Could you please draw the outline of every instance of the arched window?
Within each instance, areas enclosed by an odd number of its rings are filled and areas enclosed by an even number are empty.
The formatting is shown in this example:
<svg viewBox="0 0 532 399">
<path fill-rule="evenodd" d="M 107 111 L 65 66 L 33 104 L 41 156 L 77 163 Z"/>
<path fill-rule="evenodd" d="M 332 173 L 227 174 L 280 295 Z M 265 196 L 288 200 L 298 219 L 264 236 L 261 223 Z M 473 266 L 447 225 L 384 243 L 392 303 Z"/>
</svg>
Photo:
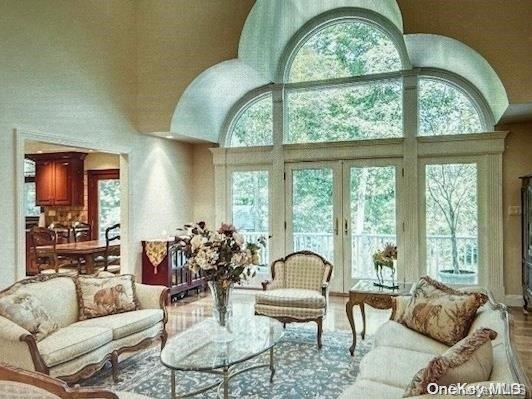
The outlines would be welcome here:
<svg viewBox="0 0 532 399">
<path fill-rule="evenodd" d="M 306 39 L 293 58 L 289 71 L 288 82 L 297 82 L 312 81 L 373 74 L 402 70 L 402 63 L 396 46 L 387 34 L 373 24 L 359 20 L 349 20 L 330 24 L 314 32 Z"/>
<path fill-rule="evenodd" d="M 481 115 L 473 100 L 464 91 L 453 84 L 440 79 L 425 77 L 420 77 L 418 82 L 419 110 L 419 135 L 424 136 L 431 136 L 449 134 L 463 134 L 480 132 L 484 131 Z"/>
<path fill-rule="evenodd" d="M 270 92 L 269 94 L 260 97 L 247 106 L 237 117 L 232 126 L 230 140 L 230 147 L 236 147 L 265 146 L 273 144 L 273 128 L 272 105 L 272 96 Z"/>
</svg>

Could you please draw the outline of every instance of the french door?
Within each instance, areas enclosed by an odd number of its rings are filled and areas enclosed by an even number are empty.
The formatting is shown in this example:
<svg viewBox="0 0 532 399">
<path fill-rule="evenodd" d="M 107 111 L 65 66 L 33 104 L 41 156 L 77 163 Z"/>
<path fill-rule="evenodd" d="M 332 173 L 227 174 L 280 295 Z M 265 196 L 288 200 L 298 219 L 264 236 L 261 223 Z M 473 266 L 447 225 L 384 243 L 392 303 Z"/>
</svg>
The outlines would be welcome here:
<svg viewBox="0 0 532 399">
<path fill-rule="evenodd" d="M 357 279 L 374 278 L 373 254 L 387 244 L 399 246 L 397 228 L 400 224 L 396 204 L 398 197 L 398 173 L 401 169 L 399 161 L 364 161 L 344 161 L 286 164 L 286 247 L 288 251 L 310 250 L 323 256 L 335 266 L 331 290 L 337 292 L 347 292 Z"/>
</svg>

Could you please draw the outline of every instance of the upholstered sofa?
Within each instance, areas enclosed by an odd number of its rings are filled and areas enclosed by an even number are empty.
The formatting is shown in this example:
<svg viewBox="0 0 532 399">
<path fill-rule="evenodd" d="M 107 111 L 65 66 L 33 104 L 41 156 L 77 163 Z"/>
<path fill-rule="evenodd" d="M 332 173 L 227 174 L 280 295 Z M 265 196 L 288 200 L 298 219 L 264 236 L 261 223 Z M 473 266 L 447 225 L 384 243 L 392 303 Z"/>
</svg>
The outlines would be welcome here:
<svg viewBox="0 0 532 399">
<path fill-rule="evenodd" d="M 71 383 L 90 376 L 102 368 L 107 362 L 111 362 L 113 369 L 113 377 L 117 379 L 118 358 L 120 354 L 145 348 L 160 339 L 163 347 L 167 338 L 166 329 L 167 315 L 165 306 L 168 292 L 166 287 L 152 286 L 136 284 L 135 289 L 140 308 L 134 311 L 78 321 L 78 303 L 74 277 L 58 274 L 53 275 L 41 275 L 20 281 L 3 291 L 0 295 L 9 294 L 22 290 L 38 299 L 45 309 L 55 320 L 60 328 L 40 341 L 22 327 L 8 319 L 0 316 L 0 361 L 30 371 L 34 370 Z"/>
<path fill-rule="evenodd" d="M 448 350 L 448 346 L 416 332 L 397 322 L 400 318 L 409 300 L 409 297 L 396 297 L 394 301 L 394 309 L 391 319 L 382 325 L 375 334 L 373 349 L 363 357 L 360 363 L 360 370 L 356 382 L 345 390 L 339 399 L 352 399 L 356 398 L 375 399 L 384 399 L 401 398 L 415 374 L 421 369 L 427 366 L 430 360 Z M 531 395 L 529 382 L 520 364 L 512 344 L 510 330 L 512 326 L 510 314 L 505 306 L 495 303 L 492 296 L 487 292 L 490 301 L 480 308 L 470 329 L 470 334 L 477 329 L 487 327 L 499 333 L 493 343 L 493 367 L 489 381 L 478 382 L 486 387 L 492 383 L 518 383 L 528 387 L 527 395 Z M 524 396 L 493 395 L 497 398 L 516 398 Z M 439 397 L 457 398 L 461 397 L 465 398 L 473 396 L 456 396 L 435 395 Z M 436 396 L 426 394 L 415 398 L 429 398 Z"/>
</svg>

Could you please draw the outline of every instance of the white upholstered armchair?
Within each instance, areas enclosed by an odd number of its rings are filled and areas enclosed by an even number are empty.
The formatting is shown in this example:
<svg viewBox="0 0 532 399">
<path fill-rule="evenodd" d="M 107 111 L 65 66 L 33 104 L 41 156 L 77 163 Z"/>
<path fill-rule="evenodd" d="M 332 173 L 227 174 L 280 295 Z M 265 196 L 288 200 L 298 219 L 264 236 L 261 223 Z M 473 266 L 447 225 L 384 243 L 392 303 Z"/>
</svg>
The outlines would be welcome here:
<svg viewBox="0 0 532 399">
<path fill-rule="evenodd" d="M 284 323 L 316 321 L 318 328 L 317 335 L 318 347 L 321 348 L 322 324 L 327 309 L 328 291 L 328 286 L 331 278 L 333 266 L 321 256 L 309 251 L 303 251 L 290 254 L 284 258 L 273 262 L 271 269 L 272 281 L 262 282 L 264 292 L 256 295 L 255 314 L 272 317 Z"/>
</svg>

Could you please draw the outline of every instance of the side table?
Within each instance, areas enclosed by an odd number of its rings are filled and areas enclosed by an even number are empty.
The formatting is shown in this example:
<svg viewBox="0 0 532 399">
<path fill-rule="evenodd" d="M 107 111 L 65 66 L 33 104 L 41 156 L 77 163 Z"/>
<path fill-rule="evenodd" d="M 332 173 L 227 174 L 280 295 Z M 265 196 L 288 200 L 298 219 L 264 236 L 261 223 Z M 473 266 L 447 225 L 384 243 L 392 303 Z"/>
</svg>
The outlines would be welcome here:
<svg viewBox="0 0 532 399">
<path fill-rule="evenodd" d="M 410 291 L 412 287 L 413 283 L 403 283 L 399 284 L 399 288 L 394 290 L 375 286 L 375 280 L 364 279 L 359 281 L 349 290 L 349 299 L 346 305 L 346 313 L 351 327 L 353 338 L 353 342 L 349 350 L 353 357 L 356 345 L 356 331 L 353 313 L 353 309 L 356 304 L 360 307 L 363 323 L 361 334 L 361 338 L 365 339 L 366 326 L 365 309 L 366 304 L 376 309 L 388 309 L 392 308 L 392 298 L 398 296 L 405 296 L 410 295 Z"/>
</svg>

